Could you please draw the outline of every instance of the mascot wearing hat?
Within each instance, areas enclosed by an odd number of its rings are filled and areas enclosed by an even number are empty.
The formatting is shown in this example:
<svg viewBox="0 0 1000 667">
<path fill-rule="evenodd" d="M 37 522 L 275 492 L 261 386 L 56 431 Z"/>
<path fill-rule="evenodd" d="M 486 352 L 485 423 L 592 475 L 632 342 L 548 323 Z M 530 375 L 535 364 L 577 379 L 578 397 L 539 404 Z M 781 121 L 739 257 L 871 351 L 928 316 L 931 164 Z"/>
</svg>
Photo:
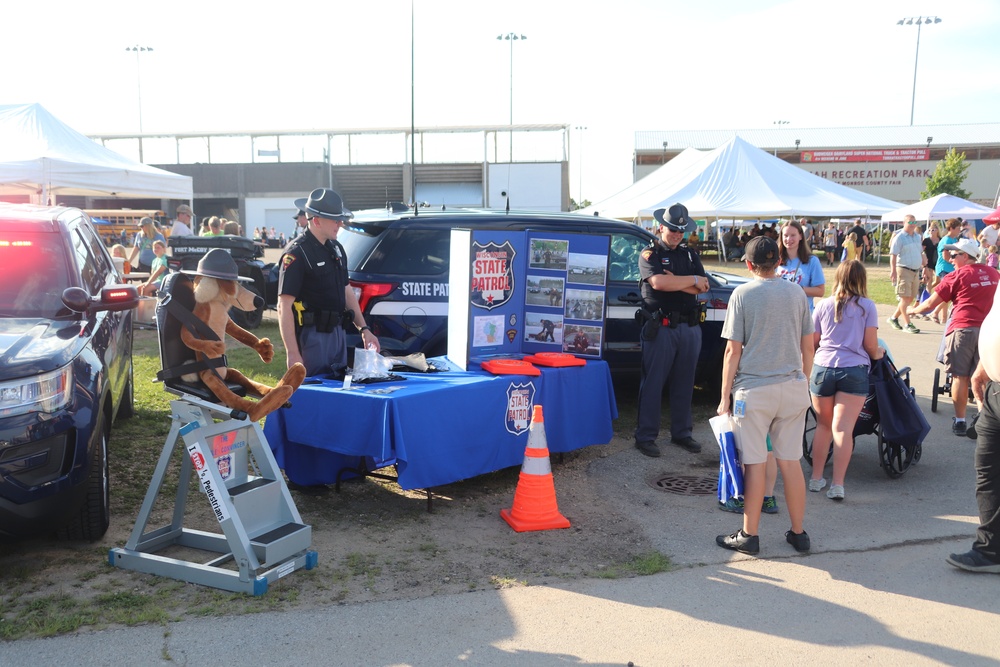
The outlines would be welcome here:
<svg viewBox="0 0 1000 667">
<path fill-rule="evenodd" d="M 238 269 L 230 254 L 223 249 L 217 248 L 207 253 L 199 262 L 196 271 L 182 271 L 193 276 L 195 304 L 193 314 L 207 325 L 217 335 L 217 340 L 200 339 L 185 328 L 181 328 L 181 339 L 187 346 L 195 351 L 199 360 L 221 358 L 226 352 L 225 338 L 226 334 L 257 352 L 265 363 L 271 363 L 275 349 L 269 339 L 258 337 L 234 323 L 228 314 L 231 306 L 250 311 L 255 309 L 255 300 L 261 298 L 240 284 L 252 280 L 238 275 Z M 285 404 L 304 379 L 306 370 L 302 364 L 293 364 L 274 388 L 252 381 L 237 370 L 223 366 L 200 371 L 197 375 L 183 376 L 184 381 L 193 382 L 200 379 L 225 406 L 245 412 L 251 420 L 257 421 Z M 258 402 L 237 395 L 227 387 L 227 382 L 240 385 L 248 391 L 261 397 Z"/>
</svg>

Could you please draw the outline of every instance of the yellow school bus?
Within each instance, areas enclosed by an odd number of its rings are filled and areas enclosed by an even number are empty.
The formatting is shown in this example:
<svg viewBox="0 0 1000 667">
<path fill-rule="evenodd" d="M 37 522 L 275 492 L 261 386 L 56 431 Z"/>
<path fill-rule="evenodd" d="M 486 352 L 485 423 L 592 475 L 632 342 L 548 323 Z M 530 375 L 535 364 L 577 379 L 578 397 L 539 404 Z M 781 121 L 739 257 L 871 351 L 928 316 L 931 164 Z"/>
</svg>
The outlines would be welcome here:
<svg viewBox="0 0 1000 667">
<path fill-rule="evenodd" d="M 86 213 L 91 217 L 99 234 L 106 242 L 121 243 L 121 233 L 125 231 L 129 244 L 138 230 L 138 223 L 144 217 L 149 217 L 154 219 L 160 227 L 160 231 L 165 237 L 169 237 L 170 228 L 167 224 L 169 220 L 165 213 L 159 210 L 129 209 L 85 209 Z"/>
</svg>

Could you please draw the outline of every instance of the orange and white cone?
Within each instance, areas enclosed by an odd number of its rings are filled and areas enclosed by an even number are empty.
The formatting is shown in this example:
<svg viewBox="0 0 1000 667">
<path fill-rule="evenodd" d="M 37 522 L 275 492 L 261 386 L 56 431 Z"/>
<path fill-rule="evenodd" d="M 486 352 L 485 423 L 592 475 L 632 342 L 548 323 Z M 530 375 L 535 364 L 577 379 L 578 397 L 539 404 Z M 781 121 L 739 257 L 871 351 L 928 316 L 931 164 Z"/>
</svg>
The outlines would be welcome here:
<svg viewBox="0 0 1000 667">
<path fill-rule="evenodd" d="M 500 516 L 517 532 L 535 531 L 566 528 L 570 527 L 570 522 L 559 513 L 544 428 L 542 405 L 534 406 L 525 456 L 511 509 L 501 509 Z"/>
</svg>

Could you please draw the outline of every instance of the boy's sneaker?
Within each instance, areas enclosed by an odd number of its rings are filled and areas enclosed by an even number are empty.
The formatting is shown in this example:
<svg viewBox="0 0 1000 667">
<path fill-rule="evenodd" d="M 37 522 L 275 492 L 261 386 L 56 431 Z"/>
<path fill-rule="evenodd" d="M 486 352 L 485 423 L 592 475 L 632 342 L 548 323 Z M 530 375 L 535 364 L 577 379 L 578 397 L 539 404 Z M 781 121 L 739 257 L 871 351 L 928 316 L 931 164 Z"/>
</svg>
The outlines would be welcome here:
<svg viewBox="0 0 1000 667">
<path fill-rule="evenodd" d="M 966 436 L 968 430 L 965 420 L 959 421 L 955 418 L 953 418 L 953 429 L 952 427 L 953 434 L 961 436 Z"/>
<path fill-rule="evenodd" d="M 778 514 L 779 508 L 775 496 L 765 496 L 763 502 L 761 512 L 769 514 Z"/>
<path fill-rule="evenodd" d="M 910 322 L 905 328 L 905 332 L 915 334 L 919 334 L 920 332 L 921 331 Z"/>
<path fill-rule="evenodd" d="M 844 485 L 831 485 L 830 489 L 828 490 L 826 494 L 828 498 L 836 501 L 840 501 L 844 500 L 845 494 Z"/>
<path fill-rule="evenodd" d="M 979 573 L 996 573 L 1000 574 L 1000 564 L 989 559 L 979 551 L 973 549 L 965 553 L 959 554 L 952 554 L 945 560 L 951 565 L 967 571 Z"/>
<path fill-rule="evenodd" d="M 815 479 L 810 479 L 808 482 L 808 490 L 811 492 L 818 492 L 826 487 L 826 482 L 825 478 L 821 478 L 817 480 Z"/>
<path fill-rule="evenodd" d="M 897 318 L 891 318 L 891 317 L 886 320 L 894 329 L 898 330 L 902 330 L 902 327 L 899 322 Z"/>
<path fill-rule="evenodd" d="M 797 552 L 808 552 L 810 549 L 810 539 L 806 532 L 796 533 L 790 530 L 786 532 L 786 541 L 794 547 Z"/>
<path fill-rule="evenodd" d="M 742 498 L 729 497 L 725 503 L 719 502 L 718 504 L 718 508 L 723 511 L 742 514 L 744 510 L 744 502 Z"/>
<path fill-rule="evenodd" d="M 754 555 L 759 552 L 759 537 L 756 535 L 748 535 L 741 529 L 730 535 L 721 535 L 717 536 L 716 541 L 719 546 L 725 548 L 743 553 Z"/>
</svg>

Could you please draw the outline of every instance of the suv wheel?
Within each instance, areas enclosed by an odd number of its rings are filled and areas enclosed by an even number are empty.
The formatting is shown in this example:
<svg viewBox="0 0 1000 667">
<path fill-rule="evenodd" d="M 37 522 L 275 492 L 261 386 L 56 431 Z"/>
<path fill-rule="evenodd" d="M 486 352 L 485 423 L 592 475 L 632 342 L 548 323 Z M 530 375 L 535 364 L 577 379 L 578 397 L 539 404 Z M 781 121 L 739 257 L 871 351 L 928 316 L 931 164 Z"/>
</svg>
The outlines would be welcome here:
<svg viewBox="0 0 1000 667">
<path fill-rule="evenodd" d="M 108 455 L 108 431 L 101 423 L 98 427 L 98 440 L 96 450 L 91 458 L 87 481 L 86 499 L 79 512 L 58 534 L 61 539 L 94 541 L 103 536 L 109 527 L 110 519 L 110 485 Z"/>
</svg>

